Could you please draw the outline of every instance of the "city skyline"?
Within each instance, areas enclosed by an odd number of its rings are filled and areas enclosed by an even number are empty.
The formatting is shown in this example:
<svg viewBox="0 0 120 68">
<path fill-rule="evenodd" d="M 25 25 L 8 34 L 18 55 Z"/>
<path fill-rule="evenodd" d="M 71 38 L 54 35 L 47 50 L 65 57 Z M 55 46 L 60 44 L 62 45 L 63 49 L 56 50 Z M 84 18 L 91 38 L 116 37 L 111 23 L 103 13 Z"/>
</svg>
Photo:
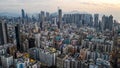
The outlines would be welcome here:
<svg viewBox="0 0 120 68">
<path fill-rule="evenodd" d="M 79 0 L 46 0 L 0 0 L 0 54 L 0 68 L 120 68 L 120 18 L 119 7 L 120 1 L 116 0 L 103 0 L 99 1 L 95 0 L 85 0 L 87 1 Z"/>
<path fill-rule="evenodd" d="M 32 0 L 24 0 L 26 1 L 22 0 L 1 0 L 0 3 L 0 12 L 8 12 L 19 13 L 20 15 L 20 10 L 23 8 L 26 12 L 31 13 L 39 13 L 41 10 L 51 12 L 55 12 L 58 6 L 59 7 L 64 11 L 62 12 L 67 12 L 75 10 L 83 12 L 93 13 L 91 14 L 97 13 L 101 14 L 110 15 L 112 14 L 118 22 L 119 20 L 120 22 L 120 12 L 119 14 L 120 8 L 120 1 L 118 0 L 103 0 L 105 1 L 101 0 L 103 1 L 91 0 L 92 1 L 86 0 L 87 1 L 82 0 L 78 1 L 80 0 L 73 0 L 75 1 L 69 0 L 63 0 L 65 1 L 61 0 L 34 0 L 36 1 Z"/>
</svg>

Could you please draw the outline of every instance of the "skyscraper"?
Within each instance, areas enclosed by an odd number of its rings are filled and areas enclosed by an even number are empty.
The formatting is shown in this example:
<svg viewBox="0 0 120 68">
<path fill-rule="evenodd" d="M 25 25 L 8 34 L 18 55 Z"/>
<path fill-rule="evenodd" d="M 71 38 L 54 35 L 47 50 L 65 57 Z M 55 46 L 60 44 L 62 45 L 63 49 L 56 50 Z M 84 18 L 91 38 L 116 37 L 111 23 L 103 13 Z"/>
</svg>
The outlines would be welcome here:
<svg viewBox="0 0 120 68">
<path fill-rule="evenodd" d="M 94 27 L 97 28 L 99 24 L 99 14 L 94 14 Z"/>
<path fill-rule="evenodd" d="M 63 17 L 63 22 L 68 23 L 73 23 L 77 24 L 77 27 L 79 27 L 83 25 L 93 26 L 93 18 L 91 14 L 82 14 L 78 13 L 74 13 L 72 14 L 64 14 Z"/>
<path fill-rule="evenodd" d="M 7 27 L 8 29 L 7 23 L 5 23 L 5 29 L 6 33 L 5 31 L 6 35 L 6 40 L 8 44 L 9 41 L 8 32 Z"/>
<path fill-rule="evenodd" d="M 102 30 L 103 32 L 106 28 L 106 22 L 105 24 L 106 20 L 106 16 L 104 14 L 102 17 Z"/>
<path fill-rule="evenodd" d="M 104 15 L 102 18 L 103 28 L 104 30 L 109 29 L 107 30 L 112 30 L 113 22 L 113 16 L 111 14 L 109 17 Z"/>
<path fill-rule="evenodd" d="M 50 16 L 49 12 L 46 12 L 46 21 L 49 21 Z"/>
<path fill-rule="evenodd" d="M 22 14 L 22 25 L 25 21 L 24 22 L 25 19 L 25 14 L 24 9 L 21 10 Z"/>
<path fill-rule="evenodd" d="M 45 16 L 44 11 L 41 11 L 41 17 L 40 15 L 41 20 L 40 25 L 41 31 L 43 28 L 43 24 L 45 20 Z"/>
<path fill-rule="evenodd" d="M 92 14 L 90 17 L 90 21 L 89 26 L 93 26 L 93 19 Z"/>
<path fill-rule="evenodd" d="M 27 13 L 25 17 L 26 17 L 26 23 L 30 22 L 29 21 L 29 18 Z"/>
<path fill-rule="evenodd" d="M 33 38 L 29 38 L 28 40 L 29 48 L 31 48 L 35 47 L 35 39 Z"/>
<path fill-rule="evenodd" d="M 18 23 L 15 27 L 16 40 L 17 46 L 17 50 L 21 51 L 22 49 L 20 36 L 20 25 Z"/>
<path fill-rule="evenodd" d="M 62 10 L 60 8 L 58 11 L 58 28 L 60 29 L 61 28 L 62 18 Z"/>
<path fill-rule="evenodd" d="M 22 18 L 25 18 L 25 14 L 24 9 L 21 10 L 22 14 Z"/>
<path fill-rule="evenodd" d="M 109 30 L 112 30 L 113 22 L 113 16 L 111 14 L 109 17 Z"/>
<path fill-rule="evenodd" d="M 7 37 L 8 39 L 7 32 L 7 24 L 4 24 L 6 23 L 2 20 L 0 20 L 0 45 L 6 44 L 7 42 Z"/>
</svg>

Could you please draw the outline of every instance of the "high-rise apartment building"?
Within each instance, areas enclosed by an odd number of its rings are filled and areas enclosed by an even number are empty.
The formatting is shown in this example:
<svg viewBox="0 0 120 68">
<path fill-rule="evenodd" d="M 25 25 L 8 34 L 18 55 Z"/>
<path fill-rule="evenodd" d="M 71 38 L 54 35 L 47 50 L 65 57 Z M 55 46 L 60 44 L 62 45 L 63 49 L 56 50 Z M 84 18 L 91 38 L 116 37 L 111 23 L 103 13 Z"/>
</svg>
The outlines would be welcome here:
<svg viewBox="0 0 120 68">
<path fill-rule="evenodd" d="M 3 68 L 9 68 L 12 64 L 13 66 L 13 56 L 7 55 L 3 56 L 1 56 L 1 59 Z"/>
<path fill-rule="evenodd" d="M 102 17 L 103 29 L 104 30 L 109 29 L 107 30 L 112 30 L 113 24 L 113 16 L 112 15 L 108 16 L 103 15 L 105 16 Z"/>
</svg>

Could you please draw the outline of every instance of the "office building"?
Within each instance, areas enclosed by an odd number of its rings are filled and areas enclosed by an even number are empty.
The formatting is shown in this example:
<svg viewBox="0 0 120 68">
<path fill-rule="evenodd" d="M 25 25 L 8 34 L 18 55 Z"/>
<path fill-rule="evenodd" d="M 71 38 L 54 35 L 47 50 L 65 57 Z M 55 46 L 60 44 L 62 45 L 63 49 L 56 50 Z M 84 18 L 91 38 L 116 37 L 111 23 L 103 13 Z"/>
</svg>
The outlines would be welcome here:
<svg viewBox="0 0 120 68">
<path fill-rule="evenodd" d="M 94 14 L 94 27 L 97 28 L 98 28 L 99 24 L 99 14 Z"/>
<path fill-rule="evenodd" d="M 25 22 L 25 14 L 24 9 L 21 9 L 22 17 L 22 24 L 26 23 Z"/>
<path fill-rule="evenodd" d="M 31 48 L 35 47 L 35 39 L 33 38 L 29 38 L 28 40 L 29 48 Z"/>
<path fill-rule="evenodd" d="M 6 35 L 6 39 L 7 43 L 9 43 L 9 39 L 8 32 L 8 26 L 6 22 L 5 24 L 5 29 L 6 33 L 5 31 Z"/>
<path fill-rule="evenodd" d="M 57 25 L 58 23 L 58 27 L 60 30 L 62 23 L 62 10 L 60 9 L 58 9 L 58 21 Z"/>
<path fill-rule="evenodd" d="M 40 18 L 41 18 L 40 27 L 42 31 L 43 29 L 44 25 L 43 27 L 45 20 L 45 15 L 44 11 L 41 11 Z"/>
<path fill-rule="evenodd" d="M 8 37 L 7 28 L 7 24 L 4 22 L 6 21 L 0 20 L 0 45 L 6 44 L 8 41 Z"/>
<path fill-rule="evenodd" d="M 89 22 L 88 26 L 93 27 L 93 23 L 94 25 L 92 14 L 90 17 L 90 24 Z"/>
<path fill-rule="evenodd" d="M 46 12 L 46 21 L 49 21 L 50 19 L 50 13 L 48 12 Z"/>
<path fill-rule="evenodd" d="M 23 48 L 22 48 L 20 35 L 20 25 L 18 23 L 15 27 L 16 40 L 17 48 L 17 50 L 22 51 Z"/>
<path fill-rule="evenodd" d="M 112 30 L 113 28 L 113 16 L 111 14 L 109 17 L 109 30 Z"/>
<path fill-rule="evenodd" d="M 21 10 L 22 14 L 22 18 L 25 18 L 25 14 L 24 9 Z"/>
</svg>

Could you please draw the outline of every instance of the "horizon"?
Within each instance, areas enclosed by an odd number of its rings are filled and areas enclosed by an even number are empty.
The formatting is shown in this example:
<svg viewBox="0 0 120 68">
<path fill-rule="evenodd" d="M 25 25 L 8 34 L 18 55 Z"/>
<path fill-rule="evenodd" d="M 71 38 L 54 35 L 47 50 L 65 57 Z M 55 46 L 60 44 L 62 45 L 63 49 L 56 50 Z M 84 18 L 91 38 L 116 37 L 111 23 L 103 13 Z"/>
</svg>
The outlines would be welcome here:
<svg viewBox="0 0 120 68">
<path fill-rule="evenodd" d="M 65 1 L 61 0 L 24 0 L 26 1 L 22 0 L 1 0 L 0 3 L 0 14 L 1 12 L 5 12 L 16 13 L 21 14 L 21 9 L 23 9 L 26 11 L 24 12 L 31 13 L 39 13 L 41 11 L 46 11 L 51 13 L 56 12 L 57 12 L 57 10 L 58 8 L 56 7 L 60 7 L 61 8 L 63 12 L 70 12 L 76 10 L 82 12 L 87 12 L 91 14 L 96 14 L 94 13 L 109 15 L 113 15 L 114 19 L 118 21 L 120 21 L 120 1 L 118 0 L 110 0 L 112 1 L 107 0 L 103 1 L 91 0 L 92 1 L 86 0 L 87 1 L 82 0 L 78 1 L 80 0 L 74 0 L 74 3 L 73 0 L 63 0 Z"/>
</svg>

